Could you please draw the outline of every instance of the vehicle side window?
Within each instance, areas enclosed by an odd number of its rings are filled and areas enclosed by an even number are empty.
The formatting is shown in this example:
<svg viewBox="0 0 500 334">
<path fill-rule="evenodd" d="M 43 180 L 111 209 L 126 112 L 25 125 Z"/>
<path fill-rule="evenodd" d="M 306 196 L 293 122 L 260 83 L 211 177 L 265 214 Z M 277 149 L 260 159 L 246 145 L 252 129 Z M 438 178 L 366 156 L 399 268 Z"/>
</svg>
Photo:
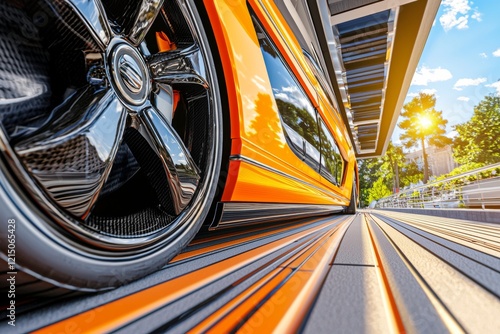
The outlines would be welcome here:
<svg viewBox="0 0 500 334">
<path fill-rule="evenodd" d="M 256 29 L 274 95 L 281 118 L 284 124 L 285 133 L 288 141 L 294 152 L 303 160 L 314 169 L 319 170 L 320 154 L 320 138 L 315 109 L 307 96 L 277 50 L 272 42 L 260 26 L 254 19 Z"/>
<path fill-rule="evenodd" d="M 341 155 L 337 144 L 335 140 L 325 124 L 322 119 L 320 121 L 321 147 L 321 163 L 320 174 L 331 182 L 337 185 L 341 185 L 343 173 L 344 167 L 344 160 Z"/>
</svg>

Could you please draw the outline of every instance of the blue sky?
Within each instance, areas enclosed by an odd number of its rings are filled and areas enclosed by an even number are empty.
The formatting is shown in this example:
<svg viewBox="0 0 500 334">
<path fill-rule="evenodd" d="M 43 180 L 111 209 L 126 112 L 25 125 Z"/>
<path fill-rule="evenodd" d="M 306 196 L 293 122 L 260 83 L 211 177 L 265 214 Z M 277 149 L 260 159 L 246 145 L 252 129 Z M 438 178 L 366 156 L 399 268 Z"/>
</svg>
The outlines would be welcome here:
<svg viewBox="0 0 500 334">
<path fill-rule="evenodd" d="M 469 120 L 473 112 L 473 108 L 488 94 L 500 94 L 500 2 L 496 0 L 443 0 L 441 4 L 408 93 L 406 103 L 421 91 L 435 94 L 437 100 L 436 109 L 443 112 L 443 118 L 448 120 L 447 131 L 450 137 L 454 135 L 452 126 Z M 399 143 L 399 136 L 401 132 L 397 126 L 392 137 L 394 143 Z"/>
</svg>

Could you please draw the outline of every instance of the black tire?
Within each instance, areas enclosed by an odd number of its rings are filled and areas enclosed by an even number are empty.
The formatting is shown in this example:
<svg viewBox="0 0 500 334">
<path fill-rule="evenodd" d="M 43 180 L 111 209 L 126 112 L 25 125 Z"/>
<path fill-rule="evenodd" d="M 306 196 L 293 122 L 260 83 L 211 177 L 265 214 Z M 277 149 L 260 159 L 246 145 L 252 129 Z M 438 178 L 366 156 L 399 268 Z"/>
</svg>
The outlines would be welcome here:
<svg viewBox="0 0 500 334">
<path fill-rule="evenodd" d="M 51 6 L 27 2 L 0 3 L 0 80 L 0 98 L 0 191 L 1 259 L 8 262 L 8 222 L 15 222 L 15 270 L 23 270 L 23 283 L 37 283 L 29 277 L 47 282 L 39 285 L 50 291 L 53 286 L 84 291 L 95 291 L 109 289 L 144 276 L 162 267 L 188 244 L 200 228 L 212 205 L 220 172 L 223 136 L 222 103 L 212 49 L 194 0 L 160 1 L 158 7 L 141 10 L 139 1 L 96 0 L 92 13 L 87 12 L 91 6 L 80 7 L 55 0 Z M 176 49 L 160 51 L 154 31 L 162 31 L 164 41 L 175 43 Z M 3 263 L 2 273 L 13 271 Z M 96 14 L 105 20 L 89 20 Z M 16 78 L 26 84 L 20 85 L 12 82 Z"/>
</svg>

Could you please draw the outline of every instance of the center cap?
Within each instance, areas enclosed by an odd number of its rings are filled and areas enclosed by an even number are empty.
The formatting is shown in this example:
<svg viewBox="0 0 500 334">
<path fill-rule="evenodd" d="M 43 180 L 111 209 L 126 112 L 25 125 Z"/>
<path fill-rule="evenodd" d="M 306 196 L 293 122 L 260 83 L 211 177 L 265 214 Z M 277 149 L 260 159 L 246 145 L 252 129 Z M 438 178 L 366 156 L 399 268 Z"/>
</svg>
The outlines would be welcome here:
<svg viewBox="0 0 500 334">
<path fill-rule="evenodd" d="M 128 104 L 135 106 L 142 105 L 147 99 L 150 92 L 150 85 L 149 74 L 146 63 L 143 58 L 136 49 L 125 42 L 114 45 L 109 56 L 111 80 L 112 85 L 119 97 Z"/>
</svg>

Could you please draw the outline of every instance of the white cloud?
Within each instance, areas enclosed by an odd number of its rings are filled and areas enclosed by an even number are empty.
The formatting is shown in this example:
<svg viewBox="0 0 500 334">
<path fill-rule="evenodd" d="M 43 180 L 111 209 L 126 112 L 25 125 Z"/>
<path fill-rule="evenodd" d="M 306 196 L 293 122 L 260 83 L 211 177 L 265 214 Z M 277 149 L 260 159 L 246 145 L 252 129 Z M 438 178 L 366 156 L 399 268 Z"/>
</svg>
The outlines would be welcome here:
<svg viewBox="0 0 500 334">
<path fill-rule="evenodd" d="M 486 53 L 483 52 L 483 53 L 478 54 L 480 55 L 480 57 L 482 57 L 482 58 L 488 58 L 488 55 Z M 500 56 L 500 52 L 499 52 L 499 56 Z M 499 49 L 498 51 L 500 51 Z"/>
<path fill-rule="evenodd" d="M 276 99 L 280 99 L 286 102 L 292 103 L 294 105 L 307 110 L 312 114 L 315 113 L 311 109 L 311 105 L 310 103 L 299 90 L 298 86 L 292 85 L 294 86 L 286 86 L 282 87 L 281 91 L 275 88 L 274 89 Z"/>
<path fill-rule="evenodd" d="M 474 10 L 474 12 L 471 16 L 471 18 L 479 22 L 483 21 L 482 20 L 482 14 L 476 10 Z"/>
<path fill-rule="evenodd" d="M 407 93 L 406 98 L 413 98 L 419 96 L 420 92 L 421 93 L 432 95 L 434 95 L 438 92 L 437 91 L 436 89 L 421 89 L 418 93 L 416 92 Z"/>
<path fill-rule="evenodd" d="M 468 78 L 461 78 L 463 79 L 459 79 L 454 85 L 453 89 L 460 91 L 464 88 L 463 87 L 473 86 L 477 86 L 482 83 L 486 82 L 487 79 L 485 78 L 478 78 L 474 79 Z"/>
<path fill-rule="evenodd" d="M 452 78 L 452 75 L 450 71 L 446 69 L 440 67 L 433 69 L 428 68 L 423 66 L 416 71 L 413 77 L 412 85 L 427 86 L 428 82 L 433 82 L 446 81 Z"/>
<path fill-rule="evenodd" d="M 422 89 L 420 92 L 425 94 L 432 95 L 436 94 L 437 92 L 437 90 L 435 89 Z"/>
<path fill-rule="evenodd" d="M 497 92 L 498 95 L 500 95 L 500 81 L 496 81 L 498 82 L 495 82 L 491 84 L 486 85 L 486 87 L 488 87 L 495 88 Z"/>
<path fill-rule="evenodd" d="M 500 48 L 498 49 L 492 53 L 494 57 L 500 57 Z"/>
<path fill-rule="evenodd" d="M 472 9 L 469 4 L 469 0 L 443 0 L 442 5 L 444 9 L 444 14 L 438 19 L 446 32 L 454 28 L 459 30 L 468 28 L 469 18 L 475 20 L 479 22 L 482 20 L 480 12 L 476 9 Z"/>
<path fill-rule="evenodd" d="M 471 99 L 469 97 L 461 96 L 457 98 L 457 100 L 465 102 L 467 102 Z"/>
</svg>

